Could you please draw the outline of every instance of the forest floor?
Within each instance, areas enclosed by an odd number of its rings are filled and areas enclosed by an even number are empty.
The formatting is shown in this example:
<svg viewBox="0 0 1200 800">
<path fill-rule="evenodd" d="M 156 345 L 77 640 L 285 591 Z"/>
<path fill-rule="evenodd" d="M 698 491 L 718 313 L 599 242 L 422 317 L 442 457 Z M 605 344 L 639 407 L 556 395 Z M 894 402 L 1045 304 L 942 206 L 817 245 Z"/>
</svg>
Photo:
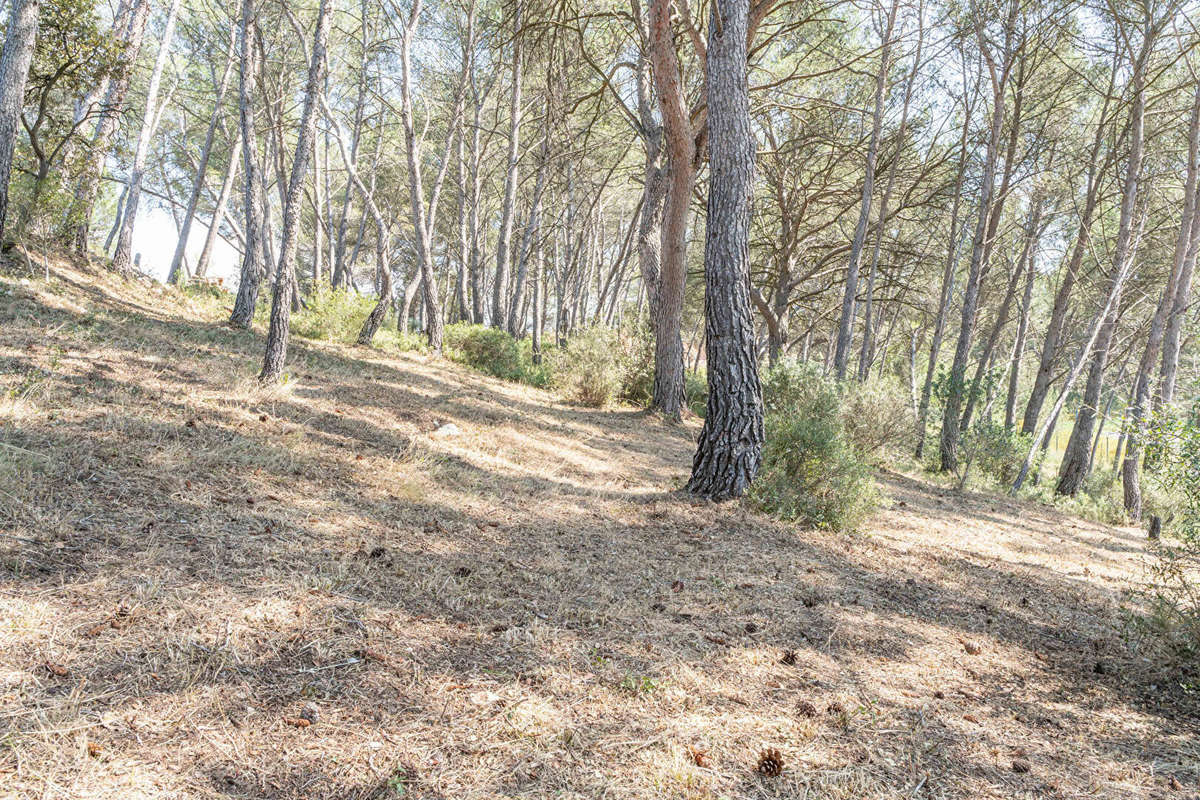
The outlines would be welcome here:
<svg viewBox="0 0 1200 800">
<path fill-rule="evenodd" d="M 1196 704 L 1157 684 L 1123 638 L 1121 603 L 1143 575 L 1144 535 L 1072 519 L 1044 506 L 946 489 L 918 475 L 881 474 L 886 502 L 859 536 L 798 530 L 733 505 L 696 502 L 681 494 L 698 425 L 671 426 L 636 410 L 577 410 L 536 389 L 499 381 L 431 357 L 293 340 L 287 386 L 257 387 L 262 334 L 225 328 L 221 302 L 190 299 L 175 290 L 57 266 L 50 281 L 0 275 L 0 798 L 1190 798 L 1200 794 L 1200 741 Z M 779 778 L 754 771 L 762 749 L 779 748 L 785 765 Z"/>
</svg>

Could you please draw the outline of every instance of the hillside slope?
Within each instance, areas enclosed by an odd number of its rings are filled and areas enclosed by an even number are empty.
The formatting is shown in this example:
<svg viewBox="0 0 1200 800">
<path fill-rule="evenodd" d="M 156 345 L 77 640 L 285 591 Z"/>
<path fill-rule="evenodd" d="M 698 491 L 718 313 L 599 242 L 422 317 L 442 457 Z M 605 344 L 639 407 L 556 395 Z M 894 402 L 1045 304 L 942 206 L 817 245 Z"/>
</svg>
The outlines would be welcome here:
<svg viewBox="0 0 1200 800">
<path fill-rule="evenodd" d="M 1141 575 L 1142 537 L 1006 499 L 958 495 L 901 474 L 881 477 L 889 500 L 860 537 L 795 530 L 732 505 L 698 504 L 675 492 L 687 473 L 696 426 L 671 427 L 636 411 L 585 411 L 558 404 L 550 394 L 482 376 L 442 360 L 296 341 L 287 386 L 264 391 L 254 383 L 262 336 L 224 328 L 221 308 L 161 287 L 58 267 L 50 281 L 0 277 L 0 797 L 9 798 L 719 798 L 1139 798 L 1196 796 L 1200 755 L 1193 708 L 1155 701 L 1161 693 L 1128 659 L 1119 628 L 1121 595 Z M 786 765 L 777 779 L 754 773 L 759 751 L 778 747 Z"/>
</svg>

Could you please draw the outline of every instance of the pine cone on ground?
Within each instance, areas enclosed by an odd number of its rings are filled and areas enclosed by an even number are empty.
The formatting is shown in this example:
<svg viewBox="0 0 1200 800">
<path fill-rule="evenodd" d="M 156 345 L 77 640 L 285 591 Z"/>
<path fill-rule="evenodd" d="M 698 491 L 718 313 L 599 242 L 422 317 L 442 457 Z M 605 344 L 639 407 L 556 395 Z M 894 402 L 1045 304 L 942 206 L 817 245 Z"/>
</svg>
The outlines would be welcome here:
<svg viewBox="0 0 1200 800">
<path fill-rule="evenodd" d="M 769 748 L 761 752 L 757 766 L 757 771 L 761 774 L 767 777 L 776 777 L 780 775 L 784 766 L 782 757 L 779 750 L 774 748 Z"/>
</svg>

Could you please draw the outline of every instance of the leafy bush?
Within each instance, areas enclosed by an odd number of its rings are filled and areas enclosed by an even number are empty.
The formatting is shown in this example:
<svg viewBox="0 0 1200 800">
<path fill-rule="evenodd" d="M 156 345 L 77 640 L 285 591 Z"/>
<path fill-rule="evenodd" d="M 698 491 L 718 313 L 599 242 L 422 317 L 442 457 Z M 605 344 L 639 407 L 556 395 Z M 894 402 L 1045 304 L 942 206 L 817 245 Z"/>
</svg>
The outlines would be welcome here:
<svg viewBox="0 0 1200 800">
<path fill-rule="evenodd" d="M 963 435 L 960 447 L 960 456 L 963 483 L 970 468 L 975 465 L 986 474 L 1002 484 L 1011 484 L 1017 476 L 1032 443 L 1032 436 L 993 423 L 985 419 L 979 421 Z"/>
<path fill-rule="evenodd" d="M 348 343 L 355 340 L 364 320 L 376 304 L 374 299 L 345 288 L 333 288 L 325 284 L 320 284 L 304 296 L 305 306 L 291 316 L 291 332 L 299 336 L 316 340 Z M 269 292 L 260 292 L 260 301 L 265 294 L 269 299 Z"/>
<path fill-rule="evenodd" d="M 876 462 L 890 452 L 903 446 L 906 450 L 915 433 L 915 416 L 906 391 L 898 380 L 891 378 L 870 378 L 860 383 L 849 383 L 843 388 L 841 413 L 847 436 L 852 446 L 863 457 Z"/>
<path fill-rule="evenodd" d="M 759 508 L 782 518 L 828 529 L 847 530 L 856 528 L 876 504 L 876 492 L 866 453 L 858 451 L 847 432 L 845 399 L 836 382 L 824 377 L 815 365 L 785 360 L 766 373 L 763 383 L 766 439 L 761 470 L 750 490 L 750 500 Z M 862 441 L 869 443 L 871 438 L 863 435 Z"/>
<path fill-rule="evenodd" d="M 1184 681 L 1192 689 L 1200 688 L 1200 674 L 1196 666 L 1200 659 L 1200 400 L 1183 415 L 1168 409 L 1162 410 L 1151 419 L 1145 440 L 1148 449 L 1155 453 L 1153 468 L 1146 470 L 1148 484 L 1160 493 L 1154 500 L 1156 505 L 1165 505 L 1164 497 L 1170 498 L 1171 512 L 1162 542 L 1156 546 L 1145 596 L 1150 611 L 1138 620 L 1139 626 L 1148 636 L 1147 644 L 1173 668 L 1182 668 Z M 1165 509 L 1152 509 L 1160 514 Z"/>
<path fill-rule="evenodd" d="M 621 393 L 624 369 L 623 347 L 617 331 L 601 326 L 594 326 L 581 330 L 569 338 L 564 346 L 555 350 L 548 360 L 552 384 L 566 400 L 593 407 L 602 407 L 614 401 Z"/>
<path fill-rule="evenodd" d="M 491 375 L 508 380 L 520 380 L 525 372 L 520 350 L 516 340 L 505 331 L 476 324 L 456 323 L 445 327 L 444 346 L 448 357 Z"/>
</svg>

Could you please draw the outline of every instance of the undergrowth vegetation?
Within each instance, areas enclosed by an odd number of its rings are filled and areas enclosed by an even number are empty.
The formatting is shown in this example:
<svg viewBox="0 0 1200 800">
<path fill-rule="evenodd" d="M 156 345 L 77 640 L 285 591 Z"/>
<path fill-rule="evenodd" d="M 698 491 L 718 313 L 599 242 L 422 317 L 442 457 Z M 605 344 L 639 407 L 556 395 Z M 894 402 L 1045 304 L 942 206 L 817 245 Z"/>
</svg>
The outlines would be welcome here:
<svg viewBox="0 0 1200 800">
<path fill-rule="evenodd" d="M 862 383 L 841 384 L 823 375 L 817 364 L 786 360 L 767 372 L 763 382 L 766 440 L 761 471 L 749 494 L 752 502 L 762 510 L 788 520 L 832 530 L 854 530 L 876 506 L 878 499 L 872 471 L 894 447 L 906 442 L 914 428 L 902 393 L 886 379 L 872 379 Z"/>
</svg>

